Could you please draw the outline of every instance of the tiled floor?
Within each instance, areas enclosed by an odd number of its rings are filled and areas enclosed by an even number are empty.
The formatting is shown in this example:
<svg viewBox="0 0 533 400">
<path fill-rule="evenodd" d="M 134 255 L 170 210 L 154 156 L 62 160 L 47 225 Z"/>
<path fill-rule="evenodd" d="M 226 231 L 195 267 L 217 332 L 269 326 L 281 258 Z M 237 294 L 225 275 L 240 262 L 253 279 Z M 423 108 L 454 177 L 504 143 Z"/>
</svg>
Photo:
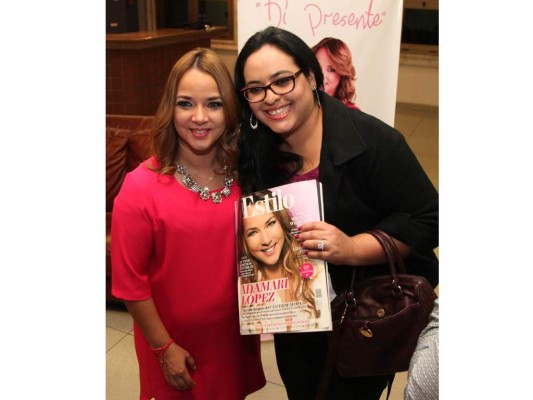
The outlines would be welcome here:
<svg viewBox="0 0 533 400">
<path fill-rule="evenodd" d="M 134 348 L 131 317 L 127 312 L 120 310 L 107 309 L 106 317 L 106 400 L 138 400 L 138 368 Z M 396 111 L 395 127 L 402 132 L 435 186 L 438 190 L 438 109 L 433 107 L 417 106 L 398 103 Z M 262 340 L 262 351 L 263 363 L 268 384 L 261 390 L 247 397 L 247 400 L 283 400 L 287 399 L 281 379 L 277 370 L 272 340 Z M 399 373 L 395 379 L 390 400 L 403 400 L 403 390 L 406 380 L 406 373 Z M 384 393 L 381 399 L 386 399 Z"/>
</svg>

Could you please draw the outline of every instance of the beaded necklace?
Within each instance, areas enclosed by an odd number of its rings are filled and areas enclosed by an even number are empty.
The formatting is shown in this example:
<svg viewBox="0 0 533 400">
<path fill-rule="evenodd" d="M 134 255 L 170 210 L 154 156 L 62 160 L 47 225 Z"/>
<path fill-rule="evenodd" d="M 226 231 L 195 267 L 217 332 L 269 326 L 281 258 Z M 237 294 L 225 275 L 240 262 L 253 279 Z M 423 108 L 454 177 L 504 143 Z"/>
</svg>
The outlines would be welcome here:
<svg viewBox="0 0 533 400">
<path fill-rule="evenodd" d="M 200 198 L 206 202 L 210 197 L 214 204 L 222 203 L 222 194 L 226 198 L 230 197 L 231 191 L 230 187 L 233 185 L 234 179 L 230 169 L 228 165 L 224 165 L 224 170 L 226 174 L 224 180 L 224 187 L 217 191 L 213 191 L 210 195 L 208 186 L 201 187 L 188 171 L 186 166 L 180 162 L 176 163 L 177 168 L 177 172 L 182 175 L 181 181 L 185 187 L 194 192 L 199 194 Z"/>
</svg>

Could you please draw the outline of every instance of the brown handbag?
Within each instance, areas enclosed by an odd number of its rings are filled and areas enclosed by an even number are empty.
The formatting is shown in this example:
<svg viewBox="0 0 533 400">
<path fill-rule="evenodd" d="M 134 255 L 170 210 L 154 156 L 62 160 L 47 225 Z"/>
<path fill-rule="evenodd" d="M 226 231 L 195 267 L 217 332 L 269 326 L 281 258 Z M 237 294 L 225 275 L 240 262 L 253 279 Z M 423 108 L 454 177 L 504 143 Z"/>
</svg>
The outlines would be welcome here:
<svg viewBox="0 0 533 400">
<path fill-rule="evenodd" d="M 333 330 L 330 341 L 330 348 L 323 374 L 318 399 L 325 398 L 330 377 L 334 366 L 342 377 L 352 377 L 386 375 L 408 370 L 411 357 L 414 352 L 419 335 L 425 327 L 437 296 L 431 285 L 424 277 L 406 274 L 405 267 L 395 242 L 383 231 L 375 229 L 367 233 L 373 235 L 380 243 L 387 257 L 390 274 L 366 279 L 356 282 L 356 269 L 353 274 L 350 288 L 338 294 L 331 304 Z"/>
</svg>

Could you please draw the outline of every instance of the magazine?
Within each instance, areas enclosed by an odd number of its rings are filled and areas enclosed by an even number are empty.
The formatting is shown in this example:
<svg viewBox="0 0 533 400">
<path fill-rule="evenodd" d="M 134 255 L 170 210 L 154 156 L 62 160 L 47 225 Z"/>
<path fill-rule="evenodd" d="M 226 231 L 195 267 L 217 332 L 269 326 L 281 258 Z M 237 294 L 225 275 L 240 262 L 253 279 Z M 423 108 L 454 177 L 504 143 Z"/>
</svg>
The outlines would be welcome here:
<svg viewBox="0 0 533 400">
<path fill-rule="evenodd" d="M 288 184 L 249 194 L 244 194 L 236 204 L 238 291 L 240 329 L 241 335 L 271 333 L 325 331 L 332 329 L 331 314 L 329 298 L 329 276 L 326 261 L 308 258 L 294 236 L 298 233 L 298 227 L 307 222 L 323 220 L 322 195 L 321 184 L 315 180 L 307 180 Z"/>
</svg>

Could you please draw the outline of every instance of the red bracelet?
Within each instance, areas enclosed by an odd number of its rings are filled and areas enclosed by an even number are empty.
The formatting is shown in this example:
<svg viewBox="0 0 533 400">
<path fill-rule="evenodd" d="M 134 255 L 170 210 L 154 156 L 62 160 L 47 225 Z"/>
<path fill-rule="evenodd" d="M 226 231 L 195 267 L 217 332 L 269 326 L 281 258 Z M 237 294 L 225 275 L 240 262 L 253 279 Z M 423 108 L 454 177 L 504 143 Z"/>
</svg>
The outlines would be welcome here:
<svg viewBox="0 0 533 400">
<path fill-rule="evenodd" d="M 161 364 L 162 367 L 164 363 L 164 361 L 163 357 L 165 352 L 172 343 L 174 342 L 172 338 L 170 338 L 168 342 L 164 345 L 160 347 L 156 348 L 152 348 L 160 364 Z"/>
</svg>

